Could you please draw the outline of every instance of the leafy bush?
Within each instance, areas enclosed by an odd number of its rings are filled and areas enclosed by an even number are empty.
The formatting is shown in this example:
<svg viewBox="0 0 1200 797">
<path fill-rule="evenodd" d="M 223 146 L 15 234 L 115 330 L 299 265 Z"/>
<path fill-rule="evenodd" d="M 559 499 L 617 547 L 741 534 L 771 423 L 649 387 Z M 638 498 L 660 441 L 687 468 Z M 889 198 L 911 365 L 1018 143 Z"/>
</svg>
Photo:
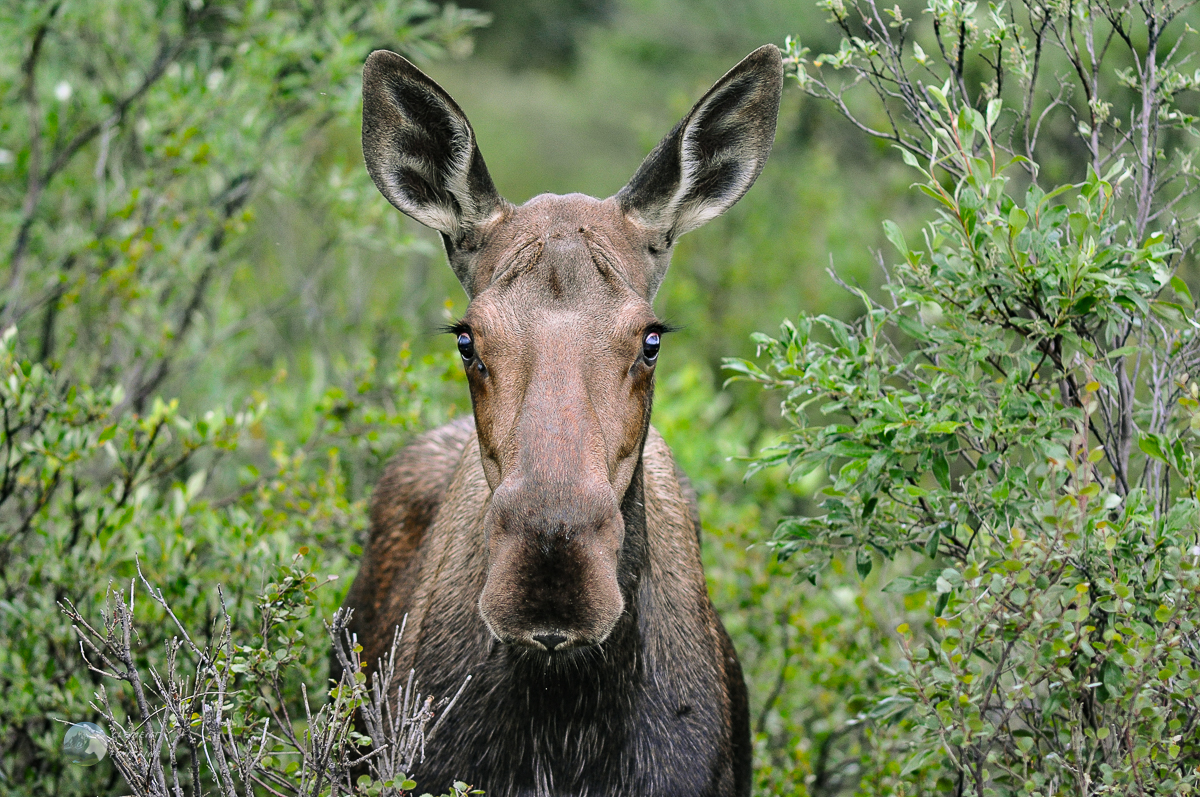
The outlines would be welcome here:
<svg viewBox="0 0 1200 797">
<path fill-rule="evenodd" d="M 410 434 L 454 413 L 442 393 L 461 379 L 453 356 L 414 357 L 405 344 L 351 345 L 322 316 L 338 298 L 317 285 L 321 263 L 297 269 L 299 281 L 276 279 L 255 249 L 263 232 L 254 222 L 280 194 L 302 195 L 327 237 L 320 254 L 379 241 L 378 224 L 390 224 L 402 255 L 414 252 L 390 216 L 359 210 L 371 184 L 354 158 L 319 154 L 322 137 L 357 124 L 360 66 L 370 48 L 384 45 L 418 58 L 469 50 L 468 32 L 487 20 L 477 13 L 415 0 L 371 2 L 132 0 L 106 4 L 21 1 L 0 10 L 0 43 L 15 56 L 0 63 L 0 229 L 4 274 L 0 287 L 0 412 L 0 791 L 12 795 L 112 793 L 120 776 L 109 761 L 89 771 L 68 765 L 59 752 L 64 722 L 88 719 L 99 676 L 87 671 L 63 603 L 94 624 L 111 583 L 133 580 L 137 561 L 202 650 L 226 611 L 233 629 L 254 629 L 259 588 L 299 550 L 311 550 L 310 567 L 335 576 L 349 575 L 365 524 L 365 487 Z M 301 684 L 324 698 L 328 647 L 294 643 L 272 709 L 302 716 Z M 137 602 L 132 654 L 136 664 L 169 675 L 166 640 L 177 632 L 159 602 Z M 297 639 L 320 640 L 341 595 L 329 587 L 290 622 Z M 139 716 L 130 692 L 110 692 L 116 718 Z M 289 328 L 288 314 L 303 296 L 308 328 Z M 347 323 L 356 332 L 376 319 L 366 313 Z M 404 324 L 390 324 L 393 339 L 408 334 Z M 279 358 L 278 337 L 294 343 Z M 248 630 L 236 644 L 254 645 Z"/>
<path fill-rule="evenodd" d="M 372 48 L 385 46 L 419 59 L 471 48 L 466 34 L 487 20 L 478 13 L 418 0 L 333 1 L 133 0 L 106 3 L 18 1 L 0 10 L 0 48 L 14 55 L 0 64 L 1 132 L 0 239 L 6 272 L 0 287 L 0 327 L 18 324 L 26 337 L 29 355 L 89 384 L 121 384 L 128 406 L 141 413 L 162 393 L 206 399 L 192 408 L 239 402 L 243 396 L 220 389 L 223 375 L 257 365 L 256 382 L 266 382 L 278 368 L 279 337 L 338 341 L 331 324 L 313 331 L 331 300 L 321 281 L 331 252 L 384 246 L 378 226 L 388 224 L 391 256 L 403 238 L 391 208 L 380 208 L 355 146 L 347 152 L 321 153 L 324 138 L 358 123 L 361 65 Z M 273 272 L 257 238 L 273 234 L 255 221 L 279 195 L 300 197 L 321 239 L 290 254 L 305 261 L 286 276 Z M 292 329 L 283 310 L 303 302 L 310 328 Z M 363 347 L 342 347 L 352 360 Z"/>
<path fill-rule="evenodd" d="M 301 680 L 303 716 L 291 717 L 284 691 L 309 640 L 300 626 L 311 614 L 316 591 L 323 583 L 299 565 L 303 549 L 256 598 L 261 624 L 248 645 L 224 607 L 206 642 L 195 640 L 162 595 L 140 572 L 128 595 L 109 589 L 101 627 L 97 629 L 69 603 L 62 607 L 73 623 L 90 671 L 104 679 L 126 683 L 136 712 L 127 717 L 111 700 L 106 683 L 101 684 L 93 704 L 112 729 L 112 759 L 136 797 L 164 797 L 205 793 L 208 786 L 224 797 L 261 789 L 273 794 L 402 797 L 418 787 L 404 772 L 423 757 L 426 736 L 435 734 L 463 690 L 438 702 L 421 694 L 411 674 L 401 689 L 394 660 L 403 629 L 397 627 L 391 651 L 367 684 L 361 649 L 347 629 L 350 613 L 339 609 L 327 629 L 343 668 L 340 681 L 315 713 Z M 143 664 L 134 648 L 137 580 L 179 633 L 165 644 L 165 669 Z M 444 797 L 484 794 L 456 781 Z M 359 719 L 370 736 L 354 731 Z"/>
<path fill-rule="evenodd" d="M 429 366 L 406 361 L 391 380 L 393 407 L 386 410 L 374 400 L 374 379 L 362 373 L 356 393 L 329 390 L 311 411 L 321 417 L 320 432 L 300 445 L 270 444 L 271 464 L 260 470 L 246 454 L 257 448 L 276 411 L 261 399 L 234 413 L 188 418 L 173 404 L 156 401 L 145 417 L 122 411 L 122 389 L 95 390 L 63 383 L 43 367 L 18 356 L 16 331 L 10 328 L 0 349 L 0 451 L 5 452 L 0 473 L 0 583 L 4 591 L 0 623 L 0 758 L 6 794 L 73 794 L 114 787 L 117 774 L 107 763 L 91 771 L 67 766 L 58 753 L 64 722 L 92 717 L 90 702 L 99 681 L 85 666 L 71 622 L 61 613 L 62 604 L 88 619 L 103 605 L 112 580 L 133 579 L 137 563 L 159 590 L 160 603 L 137 603 L 137 634 L 130 653 L 136 666 L 171 672 L 168 639 L 179 632 L 165 609 L 168 604 L 200 647 L 212 642 L 215 619 L 226 616 L 234 628 L 256 627 L 260 586 L 299 552 L 309 552 L 334 579 L 347 572 L 367 515 L 363 499 L 351 500 L 339 461 L 343 452 L 374 444 L 391 445 L 442 417 L 440 408 L 430 409 Z M 306 684 L 318 694 L 324 691 L 328 646 L 306 642 L 326 638 L 322 623 L 340 603 L 340 592 L 310 590 L 307 574 L 286 573 L 301 603 L 284 600 L 254 641 L 248 632 L 234 639 L 247 656 L 278 647 L 286 656 L 261 662 L 264 672 L 287 671 L 263 682 L 271 689 L 256 698 L 262 716 L 303 716 L 301 696 Z M 112 694 L 112 710 L 119 717 L 140 715 L 132 692 Z M 218 493 L 212 485 L 232 481 Z M 455 365 L 448 354 L 442 368 Z"/>
<path fill-rule="evenodd" d="M 881 558 L 901 572 L 882 591 L 906 596 L 893 644 L 880 648 L 879 691 L 841 731 L 874 752 L 844 749 L 842 767 L 860 769 L 860 789 L 870 793 L 1077 794 L 1193 793 L 1200 779 L 1200 509 L 1195 438 L 1200 431 L 1200 319 L 1180 271 L 1195 241 L 1191 136 L 1194 119 L 1179 102 L 1196 82 L 1176 69 L 1185 31 L 1168 36 L 1179 10 L 1169 4 L 1057 6 L 1031 3 L 983 14 L 972 4 L 930 3 L 935 57 L 907 40 L 911 25 L 898 8 L 826 3 L 849 37 L 838 54 L 812 59 L 796 44 L 791 51 L 801 86 L 836 103 L 863 127 L 895 142 L 939 211 L 914 249 L 894 223 L 884 226 L 902 261 L 888 270 L 882 304 L 859 290 L 865 312 L 855 323 L 811 315 L 784 324 L 780 338 L 757 338 L 769 366 L 730 362 L 739 376 L 785 392 L 782 412 L 792 428 L 784 444 L 764 452 L 750 470 L 784 463 L 796 480 L 821 467 L 829 475 L 818 515 L 785 518 L 775 534 L 775 551 L 813 582 L 838 558 L 848 556 L 865 579 Z M 1040 188 L 1036 138 L 1062 123 L 1063 116 L 1087 153 L 1084 180 Z M 876 90 L 886 111 L 868 125 L 845 97 L 857 81 Z M 857 79 L 836 85 L 822 74 L 824 64 L 847 70 Z"/>
</svg>

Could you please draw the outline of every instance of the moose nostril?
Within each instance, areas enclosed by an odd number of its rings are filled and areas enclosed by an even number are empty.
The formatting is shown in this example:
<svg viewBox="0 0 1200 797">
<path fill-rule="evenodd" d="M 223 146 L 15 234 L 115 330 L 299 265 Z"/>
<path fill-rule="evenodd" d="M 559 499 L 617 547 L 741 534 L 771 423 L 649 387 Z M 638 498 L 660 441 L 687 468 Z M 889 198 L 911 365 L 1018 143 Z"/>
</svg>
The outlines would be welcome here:
<svg viewBox="0 0 1200 797">
<path fill-rule="evenodd" d="M 542 634 L 533 636 L 534 640 L 543 646 L 549 651 L 553 651 L 560 645 L 567 641 L 567 637 L 556 634 Z"/>
</svg>

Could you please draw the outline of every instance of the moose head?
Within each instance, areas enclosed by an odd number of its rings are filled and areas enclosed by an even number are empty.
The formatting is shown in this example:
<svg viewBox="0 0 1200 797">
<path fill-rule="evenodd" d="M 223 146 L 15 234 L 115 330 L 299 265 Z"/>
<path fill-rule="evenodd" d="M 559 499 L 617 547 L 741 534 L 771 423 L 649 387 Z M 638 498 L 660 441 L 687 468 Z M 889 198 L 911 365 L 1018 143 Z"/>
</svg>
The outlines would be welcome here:
<svg viewBox="0 0 1200 797">
<path fill-rule="evenodd" d="M 483 469 L 492 493 L 484 520 L 489 565 L 478 608 L 490 632 L 503 643 L 554 652 L 605 641 L 626 608 L 629 585 L 620 570 L 629 514 L 639 510 L 641 456 L 649 425 L 655 369 L 666 328 L 651 307 L 679 237 L 725 211 L 746 193 L 760 173 L 772 146 L 783 80 L 779 49 L 769 44 L 752 53 L 717 82 L 646 158 L 627 185 L 604 201 L 583 195 L 541 195 L 518 207 L 501 198 L 493 184 L 466 116 L 442 88 L 401 56 L 383 50 L 371 54 L 364 72 L 363 149 L 367 168 L 380 192 L 400 211 L 440 232 L 451 266 L 471 300 L 463 318 L 452 327 L 468 378 Z"/>
</svg>

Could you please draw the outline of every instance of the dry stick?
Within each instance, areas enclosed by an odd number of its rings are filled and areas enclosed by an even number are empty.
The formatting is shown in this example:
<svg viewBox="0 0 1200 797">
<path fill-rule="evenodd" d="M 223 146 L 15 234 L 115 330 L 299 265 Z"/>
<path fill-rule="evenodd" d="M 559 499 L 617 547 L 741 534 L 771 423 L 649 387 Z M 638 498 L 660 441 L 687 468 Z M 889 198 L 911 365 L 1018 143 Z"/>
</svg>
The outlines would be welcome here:
<svg viewBox="0 0 1200 797">
<path fill-rule="evenodd" d="M 167 678 L 151 667 L 149 674 L 155 695 L 162 700 L 162 710 L 153 710 L 133 660 L 135 578 L 128 603 L 122 594 L 111 589 L 103 634 L 85 621 L 68 601 L 63 608 L 74 621 L 85 663 L 98 674 L 133 683 L 143 721 L 128 731 L 117 719 L 102 685 L 103 715 L 113 726 L 113 759 L 139 797 L 183 797 L 175 747 L 181 742 L 189 745 L 193 760 L 193 790 L 199 790 L 198 751 L 191 727 L 189 704 L 201 710 L 199 741 L 222 797 L 236 797 L 238 779 L 247 796 L 257 788 L 278 797 L 295 788 L 274 771 L 260 768 L 270 740 L 285 741 L 270 731 L 270 721 L 241 748 L 231 718 L 224 717 L 224 705 L 229 696 L 231 670 L 215 666 L 216 650 L 224 649 L 228 662 L 233 658 L 232 627 L 222 589 L 219 593 L 223 619 L 220 634 L 201 650 L 166 604 L 164 593 L 151 585 L 137 562 L 139 577 L 155 601 L 166 609 L 183 635 L 167 643 Z M 415 675 L 410 672 L 406 693 L 389 700 L 403 626 L 396 631 L 388 659 L 367 694 L 366 718 L 374 720 L 381 733 L 370 754 L 348 758 L 346 749 L 355 703 L 365 692 L 352 677 L 363 666 L 356 652 L 347 657 L 343 641 L 352 639 L 345 626 L 349 613 L 337 614 L 332 627 L 343 637 L 335 640 L 339 658 L 347 665 L 342 683 L 351 688 L 340 691 L 332 704 L 313 714 L 305 686 L 301 688 L 309 727 L 305 743 L 296 747 L 302 758 L 300 793 L 316 795 L 329 788 L 334 795 L 350 788 L 346 766 L 383 767 L 395 775 L 397 763 L 408 769 L 417 755 L 424 756 L 426 738 L 436 732 L 464 692 L 470 676 L 453 696 L 428 735 L 426 729 L 435 716 L 434 698 L 416 695 Z M 179 653 L 185 646 L 197 656 L 198 666 L 194 690 L 173 676 Z M 167 743 L 172 786 L 167 785 L 161 748 Z M 411 713 L 396 714 L 401 704 L 410 707 Z M 104 668 L 91 665 L 88 650 Z M 172 733 L 169 720 L 178 722 L 178 730 Z"/>
<path fill-rule="evenodd" d="M 179 775 L 175 744 L 170 744 L 168 748 L 169 757 L 172 775 L 172 786 L 175 797 L 183 797 L 183 791 L 179 779 Z"/>
<path fill-rule="evenodd" d="M 168 673 L 168 682 L 164 683 L 163 679 L 155 668 L 150 668 L 150 675 L 158 694 L 164 701 L 167 719 L 173 714 L 179 723 L 180 730 L 167 746 L 174 784 L 178 787 L 178 773 L 175 764 L 175 750 L 179 735 L 183 729 L 188 727 L 186 720 L 181 716 L 176 702 L 173 698 L 175 682 L 172 675 L 175 667 L 175 654 L 177 647 L 168 641 L 167 646 L 167 660 L 166 669 Z M 162 732 L 165 733 L 168 726 L 168 722 L 162 722 Z"/>
<path fill-rule="evenodd" d="M 149 735 L 153 716 L 148 710 L 142 711 L 143 717 L 132 732 L 122 731 L 121 736 L 125 743 L 126 778 L 131 782 L 135 781 L 156 794 L 166 795 L 165 781 L 161 772 L 161 759 L 156 757 L 143 758 L 139 753 L 143 749 L 150 750 L 152 746 Z M 105 614 L 105 633 L 103 639 L 106 648 L 114 649 L 114 656 L 123 663 L 132 658 L 129 648 L 128 619 L 124 614 L 124 604 L 120 599 L 111 613 Z M 92 666 L 85 655 L 84 659 L 91 670 L 119 681 L 123 680 L 133 683 L 128 667 L 122 674 L 104 672 Z M 102 701 L 105 707 L 103 713 L 108 720 L 115 724 L 115 717 L 108 699 L 107 690 L 102 686 Z M 117 666 L 86 637 L 82 640 L 101 657 L 105 664 L 115 671 Z M 141 692 L 139 681 L 134 694 Z M 161 784 L 161 789 L 153 788 Z M 96 633 L 89 625 L 89 630 Z"/>
<path fill-rule="evenodd" d="M 1141 93 L 1142 105 L 1139 120 L 1141 139 L 1136 153 L 1140 167 L 1138 177 L 1136 237 L 1138 241 L 1144 240 L 1150 213 L 1150 208 L 1156 189 L 1155 171 L 1157 162 L 1158 114 L 1160 104 L 1158 95 L 1157 44 L 1161 31 L 1157 25 L 1158 20 L 1153 13 L 1147 12 L 1145 21 L 1147 29 L 1146 55 L 1144 62 L 1136 58 L 1136 50 L 1131 50 L 1139 67 L 1139 74 L 1142 80 Z"/>
<path fill-rule="evenodd" d="M 410 670 L 404 693 L 404 701 L 401 710 L 401 715 L 402 719 L 409 717 L 410 707 L 410 702 L 413 692 L 415 672 L 415 668 Z"/>
<path fill-rule="evenodd" d="M 402 709 L 397 711 L 389 697 L 392 680 L 394 676 L 397 648 L 407 620 L 406 615 L 401 625 L 394 629 L 393 638 L 390 649 L 382 670 L 376 670 L 371 679 L 369 702 L 362 709 L 362 715 L 369 734 L 373 740 L 389 739 L 389 755 L 383 758 L 384 764 L 380 770 L 383 779 L 390 779 L 395 773 L 400 745 L 395 742 L 403 728 L 405 716 Z M 354 658 L 357 666 L 361 666 L 360 654 L 356 652 Z"/>
<path fill-rule="evenodd" d="M 887 102 L 888 97 L 902 100 L 906 109 L 920 128 L 927 132 L 928 117 L 922 108 L 920 100 L 903 66 L 902 51 L 907 25 L 902 26 L 898 34 L 899 43 L 886 33 L 887 25 L 883 19 L 874 0 L 867 0 L 872 14 L 862 14 L 865 27 L 873 40 L 881 46 L 882 69 L 873 67 L 869 72 L 856 67 L 856 72 L 867 79 L 881 100 L 881 105 L 888 119 L 897 141 L 907 148 L 901 140 L 902 134 Z M 895 83 L 897 91 L 890 91 L 884 88 L 885 82 Z"/>
<path fill-rule="evenodd" d="M 265 747 L 268 727 L 265 723 L 257 751 L 254 751 L 254 738 L 249 739 L 244 752 L 239 750 L 236 738 L 233 731 L 232 719 L 226 721 L 225 729 L 234 763 L 238 771 L 246 797 L 253 797 L 253 788 L 251 784 L 253 773 L 262 757 L 262 752 Z"/>
<path fill-rule="evenodd" d="M 131 751 L 138 750 L 136 742 L 130 740 L 130 735 L 115 720 L 108 697 L 106 688 L 101 685 L 98 697 L 103 708 L 90 704 L 112 725 L 113 751 L 112 755 L 114 763 L 128 783 L 132 785 L 140 782 L 137 775 L 136 761 L 130 761 Z"/>
<path fill-rule="evenodd" d="M 291 718 L 287 708 L 286 701 L 283 695 L 278 668 L 271 673 L 271 686 L 278 703 L 278 710 L 268 699 L 265 703 L 272 717 L 291 741 L 293 745 L 300 747 L 295 737 Z M 264 642 L 266 637 L 264 633 Z"/>
<path fill-rule="evenodd" d="M 429 739 L 433 737 L 457 702 L 471 680 L 473 676 L 468 674 L 454 696 L 442 711 L 440 716 L 428 735 Z"/>
<path fill-rule="evenodd" d="M 153 743 L 150 734 L 154 714 L 150 710 L 143 683 L 132 654 L 133 616 L 135 592 L 135 582 L 130 583 L 130 599 L 128 611 L 121 600 L 116 603 L 115 615 L 122 629 L 122 644 L 118 656 L 126 668 L 127 680 L 131 683 L 137 704 L 145 724 L 144 739 L 152 760 L 160 761 L 161 745 L 161 736 L 157 743 Z M 162 793 L 166 795 L 167 787 L 160 763 L 153 773 Z"/>
<path fill-rule="evenodd" d="M 174 679 L 176 656 L 183 643 L 176 637 L 172 643 L 168 643 L 168 660 L 169 684 L 165 688 L 155 672 L 156 682 L 171 712 L 175 714 L 180 729 L 170 749 L 176 791 L 180 792 L 178 781 L 178 773 L 175 766 L 175 747 L 181 737 L 190 754 L 192 773 L 192 790 L 195 797 L 200 796 L 200 781 L 198 753 L 195 734 L 192 728 L 189 710 L 185 708 L 183 695 L 188 691 L 186 682 L 180 683 Z M 197 672 L 196 693 L 190 700 L 193 708 L 200 697 L 199 678 L 199 666 Z M 175 697 L 176 692 L 180 697 Z"/>
<path fill-rule="evenodd" d="M 321 730 L 314 723 L 306 688 L 302 683 L 301 688 L 307 723 L 306 735 L 311 743 L 303 749 L 304 761 L 315 763 L 320 761 L 318 750 L 321 742 L 319 735 Z M 319 794 L 320 772 L 316 776 L 317 785 L 313 787 L 312 794 Z M 301 786 L 301 793 L 303 793 L 305 782 L 307 778 L 309 767 L 302 767 L 305 777 Z"/>
<path fill-rule="evenodd" d="M 196 655 L 200 658 L 200 666 L 206 665 L 209 660 L 206 655 L 193 641 L 187 630 L 170 607 L 161 589 L 157 589 L 145 578 L 140 565 L 140 557 L 135 555 L 135 566 L 137 574 L 154 601 L 160 605 L 169 615 L 191 650 Z"/>
</svg>

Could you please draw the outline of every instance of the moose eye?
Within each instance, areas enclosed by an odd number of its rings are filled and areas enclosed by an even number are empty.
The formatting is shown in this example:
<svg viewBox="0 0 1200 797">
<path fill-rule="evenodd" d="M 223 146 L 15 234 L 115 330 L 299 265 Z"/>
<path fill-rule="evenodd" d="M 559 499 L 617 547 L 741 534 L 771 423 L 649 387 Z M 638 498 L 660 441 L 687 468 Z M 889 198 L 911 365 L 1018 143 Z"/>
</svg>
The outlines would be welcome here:
<svg viewBox="0 0 1200 797">
<path fill-rule="evenodd" d="M 471 336 L 464 332 L 457 335 L 457 344 L 460 354 L 464 361 L 469 361 L 473 359 L 475 354 L 474 345 Z"/>
<path fill-rule="evenodd" d="M 656 332 L 650 332 L 645 335 L 642 353 L 645 360 L 649 362 L 655 361 L 659 353 L 661 341 L 660 333 Z"/>
</svg>

